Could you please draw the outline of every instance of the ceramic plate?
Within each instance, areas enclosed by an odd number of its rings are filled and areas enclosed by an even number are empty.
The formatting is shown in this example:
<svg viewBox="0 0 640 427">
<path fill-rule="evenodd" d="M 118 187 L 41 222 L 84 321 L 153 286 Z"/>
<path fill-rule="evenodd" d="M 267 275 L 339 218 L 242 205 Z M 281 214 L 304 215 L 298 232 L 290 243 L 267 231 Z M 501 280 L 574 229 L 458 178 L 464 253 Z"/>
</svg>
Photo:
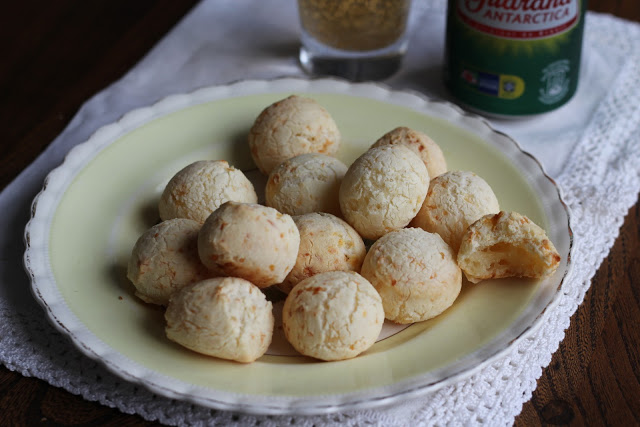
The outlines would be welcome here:
<svg viewBox="0 0 640 427">
<path fill-rule="evenodd" d="M 553 181 L 545 174 L 538 162 L 508 137 L 491 129 L 483 119 L 466 114 L 451 104 L 431 101 L 417 94 L 393 91 L 375 84 L 353 84 L 331 79 L 311 80 L 283 79 L 271 81 L 247 81 L 170 97 L 150 107 L 132 111 L 117 122 L 98 130 L 88 141 L 71 150 L 62 166 L 51 172 L 41 193 L 34 200 L 31 220 L 27 226 L 25 264 L 31 277 L 33 293 L 51 320 L 83 352 L 126 380 L 144 385 L 157 394 L 215 408 L 266 414 L 284 413 L 313 414 L 384 405 L 425 393 L 468 377 L 537 327 L 541 314 L 555 303 L 563 280 L 568 270 L 572 240 L 568 212 Z M 260 181 L 248 151 L 246 136 L 257 114 L 269 104 L 294 93 L 314 98 L 334 116 L 344 140 L 339 156 L 348 165 L 384 133 L 399 125 L 427 132 L 442 147 L 450 169 L 471 170 L 485 179 L 494 189 L 503 210 L 517 210 L 545 228 L 563 258 L 557 273 L 548 280 L 493 280 L 474 285 L 465 282 L 461 295 L 450 309 L 436 319 L 393 330 L 366 352 L 352 360 L 326 363 L 293 354 L 269 354 L 248 365 L 208 357 L 186 350 L 164 338 L 163 310 L 137 300 L 126 277 L 127 260 L 137 238 L 158 220 L 157 199 L 168 179 L 187 164 L 200 159 L 224 159 Z"/>
</svg>

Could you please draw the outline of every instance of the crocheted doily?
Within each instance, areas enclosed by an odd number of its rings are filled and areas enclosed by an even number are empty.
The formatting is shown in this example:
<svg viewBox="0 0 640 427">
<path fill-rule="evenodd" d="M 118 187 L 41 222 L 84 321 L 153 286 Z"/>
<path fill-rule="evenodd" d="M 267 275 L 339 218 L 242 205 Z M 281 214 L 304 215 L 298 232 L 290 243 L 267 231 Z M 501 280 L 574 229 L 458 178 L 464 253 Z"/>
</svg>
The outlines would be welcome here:
<svg viewBox="0 0 640 427">
<path fill-rule="evenodd" d="M 0 362 L 23 375 L 37 377 L 89 400 L 166 424 L 223 425 L 344 425 L 382 424 L 387 425 L 418 425 L 475 424 L 510 425 L 530 398 L 544 367 L 550 363 L 552 353 L 556 351 L 572 316 L 583 299 L 593 276 L 615 241 L 628 209 L 636 202 L 640 184 L 640 65 L 640 26 L 609 16 L 589 13 L 585 35 L 585 49 L 615 51 L 622 62 L 607 95 L 597 108 L 560 174 L 555 177 L 571 210 L 575 247 L 572 272 L 565 280 L 560 300 L 553 308 L 545 311 L 539 326 L 518 339 L 503 356 L 468 379 L 392 408 L 311 417 L 257 416 L 218 411 L 157 396 L 108 372 L 99 364 L 83 356 L 46 321 L 42 311 L 35 303 L 30 308 L 15 310 L 0 298 Z M 444 1 L 434 7 L 442 12 Z"/>
</svg>

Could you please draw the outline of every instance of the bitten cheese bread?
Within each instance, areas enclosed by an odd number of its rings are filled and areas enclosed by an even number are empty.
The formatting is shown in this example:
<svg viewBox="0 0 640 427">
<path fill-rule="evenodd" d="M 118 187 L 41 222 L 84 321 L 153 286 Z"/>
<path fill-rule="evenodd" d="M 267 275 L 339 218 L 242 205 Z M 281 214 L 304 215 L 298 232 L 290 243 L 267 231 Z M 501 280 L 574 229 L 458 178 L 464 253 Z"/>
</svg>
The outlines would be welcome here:
<svg viewBox="0 0 640 427">
<path fill-rule="evenodd" d="M 502 211 L 494 215 L 486 215 L 471 225 L 463 236 L 457 259 L 468 280 L 473 283 L 486 279 L 512 277 L 544 278 L 553 274 L 558 267 L 561 257 L 543 229 L 534 223 L 527 217 L 516 212 L 508 212 Z"/>
</svg>

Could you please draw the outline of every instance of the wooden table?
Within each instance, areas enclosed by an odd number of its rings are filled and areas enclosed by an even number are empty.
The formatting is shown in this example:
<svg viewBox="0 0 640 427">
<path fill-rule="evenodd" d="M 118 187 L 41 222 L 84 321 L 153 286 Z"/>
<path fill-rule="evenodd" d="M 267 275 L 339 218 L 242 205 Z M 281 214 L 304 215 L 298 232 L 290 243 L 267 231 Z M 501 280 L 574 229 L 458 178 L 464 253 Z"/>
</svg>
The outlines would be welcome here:
<svg viewBox="0 0 640 427">
<path fill-rule="evenodd" d="M 123 75 L 189 11 L 196 1 L 148 0 L 95 0 L 90 2 L 79 0 L 57 0 L 53 2 L 25 0 L 4 4 L 0 28 L 0 83 L 0 122 L 3 136 L 0 148 L 0 189 L 4 187 L 44 149 L 63 129 L 84 101 Z M 640 424 L 640 290 L 634 280 L 640 276 L 640 211 L 637 206 L 630 211 L 614 247 L 600 268 L 583 303 L 571 320 L 571 325 L 560 348 L 538 382 L 538 388 L 516 421 L 516 425 L 627 425 Z M 35 378 L 25 378 L 0 366 L 0 425 L 32 425 L 40 423 L 59 425 L 151 425 L 138 416 L 126 414 L 83 399 Z M 591 9 L 640 21 L 640 2 L 636 0 L 588 0 Z"/>
</svg>

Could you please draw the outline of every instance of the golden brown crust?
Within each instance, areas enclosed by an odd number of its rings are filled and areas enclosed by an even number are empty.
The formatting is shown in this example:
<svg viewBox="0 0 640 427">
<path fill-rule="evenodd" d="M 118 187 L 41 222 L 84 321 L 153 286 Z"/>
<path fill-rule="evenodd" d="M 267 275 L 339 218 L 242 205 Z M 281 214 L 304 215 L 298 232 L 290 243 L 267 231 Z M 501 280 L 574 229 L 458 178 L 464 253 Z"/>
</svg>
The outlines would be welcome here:
<svg viewBox="0 0 640 427">
<path fill-rule="evenodd" d="M 341 360 L 355 357 L 374 344 L 380 333 L 384 320 L 384 313 L 380 297 L 374 288 L 365 278 L 354 272 L 335 271 L 320 274 L 307 278 L 296 285 L 286 299 L 283 310 L 283 325 L 286 338 L 296 350 L 305 355 L 323 360 Z"/>
<path fill-rule="evenodd" d="M 330 214 L 324 213 L 312 213 L 293 217 L 300 233 L 300 247 L 295 265 L 282 284 L 277 285 L 279 289 L 288 294 L 294 286 L 301 281 L 316 274 L 331 271 L 352 271 L 359 272 L 366 253 L 366 248 L 362 239 L 355 230 L 344 221 Z"/>
<path fill-rule="evenodd" d="M 172 294 L 183 287 L 201 280 L 216 276 L 200 262 L 197 249 L 197 241 L 200 224 L 193 220 L 181 218 L 175 218 L 161 223 L 154 226 L 141 235 L 134 246 L 128 265 L 127 276 L 136 288 L 136 296 L 146 302 L 166 306 Z"/>
<path fill-rule="evenodd" d="M 258 199 L 253 185 L 241 171 L 229 165 L 227 161 L 221 160 L 202 160 L 190 164 L 174 175 L 166 186 L 159 202 L 159 213 L 162 220 L 166 220 L 174 218 L 187 218 L 192 219 L 202 224 L 211 213 L 226 201 L 232 201 L 248 203 L 257 203 Z"/>
<path fill-rule="evenodd" d="M 342 182 L 339 193 L 340 207 L 346 221 L 363 237 L 369 239 L 376 239 L 391 231 L 400 229 L 408 225 L 422 205 L 429 186 L 429 176 L 427 168 L 417 155 L 408 148 L 401 145 L 386 145 L 369 149 L 350 166 Z"/>
<path fill-rule="evenodd" d="M 184 288 L 172 297 L 165 313 L 167 337 L 189 349 L 204 354 L 245 363 L 251 362 L 263 355 L 271 343 L 274 324 L 271 302 L 267 301 L 264 294 L 254 285 L 243 279 L 230 277 L 205 280 Z"/>
<path fill-rule="evenodd" d="M 403 145 L 409 148 L 421 158 L 425 164 L 428 170 L 430 178 L 432 179 L 447 171 L 447 164 L 443 153 L 440 147 L 429 136 L 422 132 L 406 127 L 397 127 L 379 138 L 372 146 L 372 148 L 385 145 Z"/>
<path fill-rule="evenodd" d="M 465 171 L 450 171 L 432 179 L 425 199 L 419 211 L 410 224 L 414 227 L 419 227 L 427 231 L 439 234 L 448 245 L 457 253 L 463 234 L 468 226 L 486 214 L 497 213 L 499 209 L 499 203 L 493 191 L 487 182 L 473 172 Z"/>
<path fill-rule="evenodd" d="M 284 161 L 301 154 L 315 152 L 334 156 L 340 146 L 340 133 L 331 115 L 313 99 L 293 95 L 274 103 L 264 109 L 256 119 L 249 133 L 248 141 L 252 158 L 261 172 L 268 175 L 277 166 Z"/>
<path fill-rule="evenodd" d="M 198 236 L 198 253 L 203 264 L 217 275 L 241 277 L 262 288 L 282 282 L 295 264 L 300 241 L 299 232 L 291 217 L 272 208 L 260 205 L 227 202 L 209 216 L 203 225 Z"/>
<path fill-rule="evenodd" d="M 274 208 L 283 213 L 291 215 L 300 215 L 315 212 L 326 212 L 337 216 L 341 215 L 338 197 L 340 185 L 348 167 L 339 160 L 327 155 L 316 153 L 307 153 L 286 160 L 273 170 L 269 176 L 265 191 L 266 205 Z"/>
<path fill-rule="evenodd" d="M 395 322 L 404 324 L 427 320 L 440 314 L 452 305 L 461 290 L 462 274 L 455 261 L 455 256 L 451 249 L 438 234 L 427 232 L 419 228 L 408 228 L 386 234 L 374 243 L 367 254 L 360 273 L 372 283 L 381 296 L 383 302 L 386 318 Z"/>
</svg>

